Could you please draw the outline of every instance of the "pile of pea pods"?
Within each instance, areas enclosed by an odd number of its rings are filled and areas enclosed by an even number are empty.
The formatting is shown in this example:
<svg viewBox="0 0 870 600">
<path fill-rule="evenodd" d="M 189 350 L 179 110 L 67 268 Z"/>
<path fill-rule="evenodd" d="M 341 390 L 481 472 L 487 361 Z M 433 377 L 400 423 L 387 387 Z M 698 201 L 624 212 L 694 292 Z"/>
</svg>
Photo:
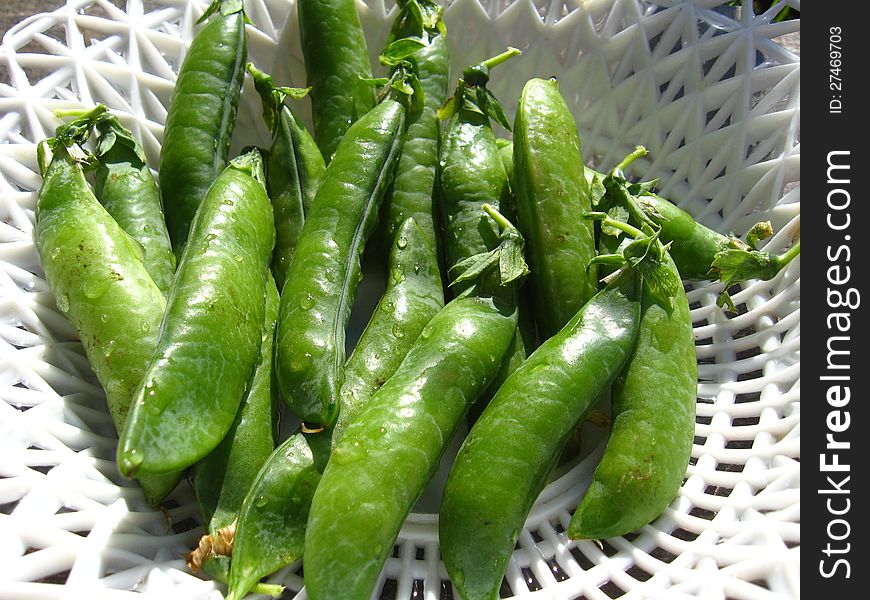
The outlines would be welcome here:
<svg viewBox="0 0 870 600">
<path fill-rule="evenodd" d="M 36 211 L 36 242 L 57 306 L 76 328 L 118 431 L 117 467 L 123 476 L 135 479 L 155 507 L 185 478 L 195 493 L 207 532 L 187 557 L 189 566 L 226 585 L 229 600 L 254 592 L 279 595 L 282 588 L 263 579 L 304 557 L 304 585 L 311 600 L 370 599 L 404 522 L 461 425 L 469 428 L 444 487 L 438 527 L 442 559 L 456 591 L 464 600 L 497 599 L 507 564 L 531 508 L 582 422 L 609 396 L 609 434 L 603 455 L 565 533 L 572 539 L 602 539 L 634 532 L 661 514 L 679 491 L 692 450 L 698 366 L 683 281 L 771 279 L 800 252 L 800 240 L 779 257 L 755 248 L 771 231 L 765 222 L 752 228 L 745 241 L 710 230 L 654 191 L 654 183 L 630 182 L 625 168 L 647 152 L 640 147 L 605 173 L 584 166 L 576 123 L 554 79 L 531 79 L 524 85 L 512 122 L 487 86 L 497 67 L 521 53 L 513 48 L 469 66 L 451 86 L 443 8 L 431 0 L 402 0 L 380 58 L 389 76 L 374 79 L 355 0 L 297 0 L 299 28 L 308 80 L 306 89 L 283 87 L 247 60 L 243 1 L 215 0 L 200 21 L 169 102 L 157 179 L 134 135 L 102 105 L 77 115 L 38 147 L 42 183 Z M 228 156 L 244 78 L 254 81 L 271 137 L 267 146 Z M 346 355 L 346 328 L 360 282 L 363 256 L 385 272 L 387 286 L 352 353 Z M 312 132 L 292 113 L 291 105 L 304 97 L 312 103 Z M 278 418 L 285 414 L 299 425 L 291 435 L 279 436 Z M 720 305 L 734 309 L 725 291 Z"/>
</svg>

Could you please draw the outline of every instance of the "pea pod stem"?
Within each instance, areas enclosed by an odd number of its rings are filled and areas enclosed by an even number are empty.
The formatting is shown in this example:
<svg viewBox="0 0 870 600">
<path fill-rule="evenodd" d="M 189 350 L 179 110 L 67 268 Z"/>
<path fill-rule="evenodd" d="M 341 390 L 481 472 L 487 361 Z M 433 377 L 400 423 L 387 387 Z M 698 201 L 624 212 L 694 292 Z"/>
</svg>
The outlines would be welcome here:
<svg viewBox="0 0 870 600">
<path fill-rule="evenodd" d="M 645 147 L 638 145 L 632 152 L 627 155 L 622 160 L 611 172 L 622 172 L 636 160 L 647 155 L 648 151 Z"/>
<path fill-rule="evenodd" d="M 799 256 L 801 247 L 800 240 L 798 240 L 784 253 L 775 257 L 774 259 L 778 270 L 782 270 L 794 259 Z"/>
<path fill-rule="evenodd" d="M 505 62 L 509 59 L 522 53 L 520 50 L 514 47 L 508 47 L 505 51 L 497 55 L 484 60 L 479 65 L 487 69 L 491 69 Z"/>
</svg>

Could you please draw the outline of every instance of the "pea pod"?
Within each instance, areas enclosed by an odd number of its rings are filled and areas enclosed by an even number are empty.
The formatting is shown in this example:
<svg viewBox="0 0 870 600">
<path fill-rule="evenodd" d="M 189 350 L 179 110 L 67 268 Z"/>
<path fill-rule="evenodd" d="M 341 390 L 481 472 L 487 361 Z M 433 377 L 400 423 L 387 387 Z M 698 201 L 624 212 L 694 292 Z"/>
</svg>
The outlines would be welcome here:
<svg viewBox="0 0 870 600">
<path fill-rule="evenodd" d="M 408 56 L 402 55 L 403 59 L 409 61 L 420 82 L 424 95 L 422 111 L 410 117 L 394 182 L 384 201 L 381 216 L 385 231 L 385 239 L 392 241 L 407 218 L 414 218 L 433 250 L 440 247 L 436 226 L 437 207 L 433 200 L 438 158 L 440 127 L 437 111 L 447 98 L 449 59 L 445 29 L 441 16 L 442 9 L 433 2 L 426 0 L 416 2 L 422 13 L 416 18 L 410 2 L 400 2 L 401 10 L 396 18 L 387 48 L 400 46 L 402 42 L 410 39 L 419 40 L 423 45 Z"/>
<path fill-rule="evenodd" d="M 472 428 L 459 451 L 446 484 L 439 519 L 439 536 L 444 565 L 463 599 L 472 600 L 497 598 L 506 566 L 527 516 L 570 434 L 618 374 L 630 355 L 636 339 L 640 308 L 638 275 L 632 271 L 595 296 L 555 335 L 544 342 L 503 384 Z"/>
<path fill-rule="evenodd" d="M 190 241 L 182 256 L 160 328 L 156 351 L 134 396 L 132 408 L 118 447 L 118 463 L 122 475 L 153 474 L 182 469 L 202 459 L 221 442 L 234 420 L 259 353 L 262 328 L 265 320 L 265 302 L 268 265 L 274 243 L 274 219 L 263 181 L 262 159 L 256 150 L 234 159 L 209 189 L 192 224 Z"/>
<path fill-rule="evenodd" d="M 295 432 L 271 454 L 259 472 L 243 502 L 235 532 L 230 567 L 228 600 L 239 600 L 255 587 L 260 579 L 298 560 L 301 556 L 305 529 L 313 494 L 321 478 L 321 474 L 329 454 L 330 436 L 319 433 L 310 434 Z"/>
<path fill-rule="evenodd" d="M 42 181 L 37 201 L 35 235 L 37 248 L 46 277 L 59 309 L 70 321 L 78 333 L 90 365 L 105 392 L 109 412 L 117 431 L 121 432 L 127 419 L 133 393 L 143 377 L 144 369 L 154 350 L 166 300 L 143 265 L 141 247 L 126 234 L 95 197 L 86 179 L 82 166 L 71 155 L 65 144 L 51 139 L 54 152 L 50 164 L 44 165 L 46 145 L 40 146 Z M 175 486 L 182 476 L 180 472 L 154 477 L 140 478 L 140 484 L 149 503 L 156 506 Z"/>
<path fill-rule="evenodd" d="M 249 63 L 247 69 L 251 74 L 263 104 L 263 114 L 272 136 L 270 149 L 266 156 L 266 176 L 267 190 L 274 207 L 276 229 L 276 242 L 272 260 L 272 270 L 279 289 L 283 288 L 286 275 L 293 258 L 297 241 L 309 206 L 319 186 L 325 167 L 324 160 L 313 138 L 285 104 L 285 98 L 302 98 L 308 91 L 276 86 L 272 78 Z"/>
<path fill-rule="evenodd" d="M 490 118 L 505 121 L 497 101 L 486 88 L 490 70 L 511 57 L 520 54 L 518 50 L 510 49 L 504 53 L 467 68 L 457 86 L 456 91 L 440 113 L 440 117 L 449 119 L 441 140 L 437 195 L 442 220 L 444 253 L 448 271 L 462 261 L 492 248 L 496 243 L 499 229 L 496 223 L 482 211 L 482 205 L 488 203 L 501 210 L 501 204 L 510 194 L 509 181 L 500 158 L 495 136 L 492 130 Z M 463 286 L 456 286 L 456 293 L 462 292 Z"/>
<path fill-rule="evenodd" d="M 492 379 L 515 332 L 517 320 L 514 282 L 525 273 L 520 236 L 512 226 L 502 232 L 500 245 L 488 253 L 484 265 L 473 260 L 465 276 L 477 279 L 477 284 L 445 306 L 424 329 L 398 369 L 357 413 L 336 443 L 313 498 L 305 536 L 305 585 L 311 600 L 339 598 L 369 600 L 381 569 L 395 542 L 400 526 L 437 468 L 439 460 L 470 405 Z M 511 268 L 499 271 L 498 266 L 509 264 Z"/>
<path fill-rule="evenodd" d="M 249 492 L 239 518 L 234 544 L 230 582 L 230 598 L 240 598 L 260 579 L 295 561 L 302 555 L 305 529 L 311 498 L 330 453 L 331 445 L 364 404 L 397 368 L 423 328 L 444 303 L 436 258 L 425 237 L 412 219 L 408 219 L 400 230 L 392 249 L 387 290 L 347 363 L 348 376 L 341 393 L 341 410 L 335 427 L 318 433 L 297 432 L 274 452 L 261 471 Z"/>
<path fill-rule="evenodd" d="M 595 265 L 587 269 L 595 255 L 594 224 L 582 217 L 592 209 L 589 187 L 578 166 L 582 165 L 581 144 L 573 116 L 560 92 L 556 80 L 532 79 L 525 84 L 518 106 L 514 129 L 514 191 L 516 195 L 518 225 L 528 239 L 528 251 L 531 273 L 530 283 L 535 305 L 535 313 L 542 339 L 560 330 L 598 289 Z"/>
<path fill-rule="evenodd" d="M 331 161 L 340 141 L 352 123 L 370 111 L 376 105 L 373 90 L 362 79 L 371 78 L 371 66 L 364 34 L 357 11 L 355 0 L 299 0 L 297 4 L 300 35 L 307 77 L 307 85 L 311 87 L 312 112 L 315 138 L 327 163 Z"/>
<path fill-rule="evenodd" d="M 757 222 L 747 234 L 747 241 L 743 242 L 732 235 L 722 234 L 699 223 L 688 213 L 669 201 L 651 192 L 655 182 L 628 184 L 622 171 L 626 164 L 646 153 L 646 149 L 640 146 L 621 163 L 607 174 L 598 173 L 587 168 L 586 177 L 598 191 L 598 210 L 604 211 L 619 207 L 626 211 L 635 223 L 657 231 L 662 241 L 670 244 L 670 253 L 683 279 L 696 280 L 714 279 L 727 283 L 717 302 L 720 306 L 726 305 L 735 310 L 726 288 L 732 284 L 754 278 L 770 280 L 800 253 L 800 240 L 782 255 L 756 250 L 757 242 L 773 234 L 770 222 Z"/>
<path fill-rule="evenodd" d="M 296 254 L 283 289 L 276 338 L 276 372 L 280 390 L 292 411 L 304 421 L 331 426 L 337 417 L 339 392 L 344 378 L 345 348 L 345 329 L 360 278 L 360 256 L 377 220 L 377 211 L 392 177 L 401 147 L 406 107 L 400 102 L 389 97 L 351 126 L 343 139 L 325 173 L 297 242 Z"/>
<path fill-rule="evenodd" d="M 159 181 L 168 230 L 175 254 L 179 257 L 188 237 L 190 225 L 199 205 L 210 186 L 226 166 L 244 73 L 246 54 L 245 19 L 242 0 L 213 0 L 199 22 L 212 17 L 195 35 L 180 67 L 167 112 L 159 168 Z"/>
<path fill-rule="evenodd" d="M 244 499 L 262 465 L 274 450 L 277 425 L 277 390 L 273 387 L 272 374 L 273 339 L 279 304 L 279 294 L 274 281 L 270 276 L 266 290 L 266 313 L 262 331 L 259 355 L 249 386 L 233 423 L 223 440 L 211 453 L 192 468 L 192 484 L 203 519 L 207 526 L 206 543 L 215 540 L 223 529 L 235 525 Z M 229 574 L 229 561 L 227 556 L 218 556 L 210 552 L 198 556 L 194 552 L 188 562 L 195 569 L 200 568 L 217 580 L 226 582 Z M 211 546 L 201 542 L 199 548 Z"/>
<path fill-rule="evenodd" d="M 359 409 L 396 370 L 420 333 L 444 304 L 444 298 L 437 258 L 427 236 L 413 219 L 407 219 L 398 231 L 392 250 L 388 278 L 388 286 L 348 361 L 345 369 L 346 379 L 341 391 L 341 410 L 335 428 L 335 439 L 340 438 L 340 433 L 352 420 Z"/>
<path fill-rule="evenodd" d="M 143 148 L 130 131 L 123 126 L 116 116 L 104 111 L 95 116 L 93 112 L 89 118 L 93 119 L 99 135 L 96 144 L 97 168 L 95 174 L 95 194 L 100 202 L 124 230 L 143 247 L 144 255 L 144 264 L 151 277 L 165 295 L 168 291 L 175 270 L 176 260 L 166 227 L 159 189 L 146 160 Z"/>
<path fill-rule="evenodd" d="M 693 444 L 697 387 L 697 363 L 690 310 L 677 267 L 669 254 L 664 253 L 660 265 L 645 277 L 642 295 L 642 312 L 637 345 L 612 388 L 612 427 L 602 458 L 593 476 L 593 480 L 572 517 L 568 530 L 569 537 L 598 539 L 623 535 L 638 529 L 660 515 L 677 493 L 684 477 Z M 602 224 L 637 236 L 641 232 L 628 224 L 606 218 Z M 628 245 L 622 255 L 631 256 Z"/>
</svg>

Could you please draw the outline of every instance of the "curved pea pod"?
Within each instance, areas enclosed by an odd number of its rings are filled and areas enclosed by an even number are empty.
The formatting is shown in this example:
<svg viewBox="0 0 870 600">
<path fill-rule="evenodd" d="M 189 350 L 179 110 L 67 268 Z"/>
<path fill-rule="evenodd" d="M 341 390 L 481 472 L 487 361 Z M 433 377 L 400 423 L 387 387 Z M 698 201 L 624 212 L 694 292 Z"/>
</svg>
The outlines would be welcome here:
<svg viewBox="0 0 870 600">
<path fill-rule="evenodd" d="M 270 149 L 266 156 L 266 185 L 274 209 L 276 229 L 276 242 L 272 260 L 272 270 L 279 289 L 283 288 L 284 282 L 295 252 L 295 248 L 308 208 L 319 186 L 325 167 L 325 162 L 312 136 L 285 104 L 285 98 L 301 98 L 309 91 L 276 86 L 271 77 L 249 63 L 247 68 L 254 80 L 256 88 L 261 97 L 264 119 L 272 134 Z"/>
<path fill-rule="evenodd" d="M 272 374 L 273 339 L 279 304 L 279 294 L 274 281 L 270 276 L 266 290 L 266 316 L 262 332 L 259 356 L 247 391 L 232 425 L 221 443 L 208 455 L 192 468 L 192 485 L 208 532 L 198 547 L 208 550 L 224 528 L 232 527 L 238 518 L 242 503 L 260 469 L 275 448 L 275 433 L 277 429 L 277 391 L 273 385 Z M 194 571 L 200 568 L 219 581 L 227 581 L 229 570 L 229 559 L 207 551 L 199 554 L 193 552 L 188 561 Z"/>
<path fill-rule="evenodd" d="M 160 329 L 156 349 L 139 386 L 118 449 L 118 463 L 122 475 L 161 473 L 188 467 L 209 454 L 224 438 L 236 415 L 258 357 L 265 314 L 268 267 L 274 242 L 274 223 L 272 209 L 263 184 L 262 160 L 257 150 L 234 159 L 209 189 L 192 224 L 190 241 L 181 258 Z"/>
<path fill-rule="evenodd" d="M 56 144 L 51 162 L 43 172 L 43 180 L 37 201 L 35 234 L 36 244 L 47 280 L 60 310 L 70 321 L 77 331 L 89 362 L 106 394 L 107 405 L 117 432 L 121 432 L 127 419 L 133 393 L 143 377 L 144 369 L 154 350 L 166 300 L 142 263 L 142 248 L 127 235 L 98 201 L 88 184 L 81 166 L 69 154 L 64 146 Z M 139 483 L 148 502 L 156 507 L 183 476 L 180 472 L 153 477 L 140 478 Z"/>
<path fill-rule="evenodd" d="M 474 278 L 477 284 L 442 308 L 426 326 L 396 371 L 352 417 L 333 447 L 332 454 L 313 498 L 305 536 L 305 585 L 311 600 L 342 598 L 368 600 L 405 518 L 437 469 L 439 461 L 467 411 L 495 375 L 517 327 L 515 282 L 528 272 L 522 258 L 522 238 L 513 226 L 489 206 L 485 207 L 503 229 L 498 247 L 466 263 L 463 277 Z"/>
<path fill-rule="evenodd" d="M 396 370 L 426 325 L 444 305 L 444 297 L 437 257 L 429 243 L 429 236 L 409 217 L 397 232 L 391 252 L 387 288 L 346 364 L 345 371 L 346 379 L 341 391 L 341 410 L 335 427 L 334 440 L 338 439 L 341 432 L 354 417 L 359 409 Z"/>
<path fill-rule="evenodd" d="M 397 371 L 360 410 L 337 443 L 313 498 L 305 538 L 305 584 L 311 600 L 334 598 L 369 599 L 403 521 L 436 468 L 442 454 L 469 406 L 493 377 L 516 328 L 516 307 L 493 297 L 461 296 L 444 307 L 429 323 Z"/>
<path fill-rule="evenodd" d="M 592 298 L 558 333 L 547 340 L 505 381 L 472 428 L 460 449 L 447 480 L 439 518 L 439 536 L 443 560 L 449 575 L 464 600 L 495 599 L 516 541 L 534 501 L 540 493 L 568 438 L 583 417 L 617 376 L 631 353 L 636 339 L 640 312 L 640 292 L 637 274 L 630 272 Z"/>
<path fill-rule="evenodd" d="M 787 251 L 780 255 L 754 248 L 756 242 L 772 234 L 773 230 L 769 222 L 758 222 L 747 234 L 748 243 L 733 236 L 722 234 L 699 223 L 688 213 L 662 197 L 646 192 L 635 198 L 645 215 L 660 228 L 660 240 L 671 245 L 669 251 L 682 279 L 697 280 L 712 279 L 722 281 L 728 285 L 750 279 L 771 280 L 800 253 L 800 240 L 793 244 Z M 719 306 L 727 304 L 733 311 L 734 307 L 727 291 L 723 291 L 718 300 Z"/>
<path fill-rule="evenodd" d="M 405 4 L 396 19 L 394 37 L 398 40 L 410 38 L 424 39 L 426 43 L 407 58 L 418 78 L 424 94 L 424 101 L 421 111 L 409 117 L 401 156 L 397 166 L 395 180 L 385 199 L 381 213 L 387 240 L 392 241 L 407 218 L 413 218 L 426 236 L 431 247 L 435 249 L 441 247 L 437 230 L 437 207 L 434 201 L 434 189 L 438 164 L 438 154 L 440 127 L 437 111 L 447 98 L 449 69 L 449 54 L 443 22 L 440 17 L 440 8 L 432 2 L 419 2 L 431 17 L 427 22 L 418 25 Z"/>
<path fill-rule="evenodd" d="M 226 166 L 240 95 L 246 57 L 245 17 L 241 0 L 214 0 L 201 19 L 211 18 L 194 36 L 179 70 L 167 112 L 159 165 L 159 182 L 169 235 L 176 255 L 180 257 L 188 236 L 190 226 L 199 205 L 210 186 Z"/>
<path fill-rule="evenodd" d="M 597 291 L 596 266 L 587 267 L 596 255 L 593 222 L 583 218 L 591 209 L 590 191 L 582 170 L 581 143 L 573 116 L 567 106 L 555 80 L 531 79 L 523 88 L 515 120 L 513 143 L 514 173 L 513 180 L 516 197 L 518 226 L 526 238 L 531 272 L 530 282 L 540 334 L 543 339 L 558 332 Z"/>
<path fill-rule="evenodd" d="M 312 112 L 315 138 L 327 163 L 331 161 L 340 141 L 352 123 L 370 111 L 375 105 L 374 91 L 362 79 L 372 78 L 370 61 L 364 35 L 357 11 L 355 0 L 300 0 L 297 4 L 300 35 L 307 77 L 307 84 L 311 89 Z"/>
<path fill-rule="evenodd" d="M 576 510 L 568 527 L 568 535 L 573 539 L 602 539 L 622 535 L 637 530 L 659 516 L 676 495 L 685 475 L 694 439 L 697 390 L 697 360 L 689 306 L 681 285 L 675 287 L 680 291 L 672 300 L 672 307 L 662 306 L 645 284 L 642 299 L 642 314 L 636 348 L 613 386 L 611 395 L 613 423 L 603 456 L 594 474 L 592 482 Z M 667 258 L 663 267 L 677 283 L 680 277 L 671 259 Z"/>
<path fill-rule="evenodd" d="M 296 253 L 283 289 L 276 338 L 276 373 L 281 393 L 291 410 L 302 420 L 330 427 L 337 417 L 339 392 L 344 379 L 345 347 L 345 329 L 361 275 L 360 256 L 376 223 L 378 209 L 392 177 L 401 148 L 406 108 L 398 101 L 387 98 L 348 130 L 326 170 L 297 242 Z"/>
<path fill-rule="evenodd" d="M 253 588 L 261 578 L 271 574 L 299 559 L 303 553 L 304 534 L 312 498 L 330 451 L 330 435 L 324 432 L 310 434 L 296 432 L 275 449 L 257 475 L 242 505 L 235 531 L 230 567 L 228 600 L 239 600 Z"/>
<path fill-rule="evenodd" d="M 146 160 L 144 151 L 131 132 L 122 125 L 116 116 L 107 115 L 96 122 L 98 134 L 95 153 L 98 162 L 95 174 L 95 196 L 124 230 L 143 247 L 144 263 L 148 272 L 163 293 L 167 294 L 175 271 L 176 261 L 166 227 L 159 189 Z"/>
</svg>

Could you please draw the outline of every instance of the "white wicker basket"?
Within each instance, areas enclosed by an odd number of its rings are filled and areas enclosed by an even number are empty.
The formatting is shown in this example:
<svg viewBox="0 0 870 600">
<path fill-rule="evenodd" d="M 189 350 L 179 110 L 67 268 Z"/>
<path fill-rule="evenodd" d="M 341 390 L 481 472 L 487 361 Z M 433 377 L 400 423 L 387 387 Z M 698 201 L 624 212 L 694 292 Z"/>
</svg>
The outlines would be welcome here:
<svg viewBox="0 0 870 600">
<path fill-rule="evenodd" d="M 58 122 L 51 110 L 105 103 L 139 136 L 156 167 L 167 103 L 177 70 L 207 0 L 128 0 L 125 10 L 106 0 L 69 0 L 63 9 L 27 19 L 4 35 L 0 54 L 0 472 L 0 599 L 161 597 L 184 600 L 222 597 L 221 588 L 188 573 L 181 556 L 202 533 L 189 485 L 180 485 L 163 513 L 149 509 L 137 487 L 119 478 L 113 460 L 116 437 L 99 388 L 71 326 L 58 311 L 46 284 L 32 237 L 38 177 L 34 144 L 52 133 Z M 635 165 L 634 174 L 661 178 L 660 191 L 712 227 L 741 234 L 756 220 L 770 219 L 778 231 L 766 248 L 782 251 L 799 232 L 799 58 L 776 42 L 779 36 L 799 31 L 799 21 L 772 22 L 778 8 L 756 17 L 748 0 L 736 8 L 715 0 L 454 0 L 445 10 L 455 70 L 513 44 L 525 52 L 493 76 L 493 89 L 510 110 L 528 77 L 556 75 L 576 115 L 588 163 L 608 167 L 641 142 L 652 154 Z M 798 259 L 771 282 L 750 282 L 732 290 L 740 315 L 728 317 L 714 304 L 720 285 L 697 285 L 689 288 L 700 376 L 696 439 L 685 485 L 665 513 L 637 534 L 596 543 L 570 541 L 563 531 L 599 457 L 600 446 L 543 491 L 522 533 L 501 590 L 504 598 L 629 598 L 782 599 L 799 597 L 800 264 Z M 410 516 L 386 565 L 376 598 L 456 598 L 438 554 L 436 516 L 421 511 Z M 293 0 L 249 0 L 249 57 L 283 83 L 300 85 L 304 80 Z M 373 59 L 382 45 L 395 9 L 392 0 L 359 3 Z M 235 148 L 265 140 L 258 99 L 248 86 L 243 95 Z M 285 598 L 305 598 L 298 563 L 272 577 L 288 586 Z M 799 11 L 799 0 L 785 2 Z"/>
</svg>

